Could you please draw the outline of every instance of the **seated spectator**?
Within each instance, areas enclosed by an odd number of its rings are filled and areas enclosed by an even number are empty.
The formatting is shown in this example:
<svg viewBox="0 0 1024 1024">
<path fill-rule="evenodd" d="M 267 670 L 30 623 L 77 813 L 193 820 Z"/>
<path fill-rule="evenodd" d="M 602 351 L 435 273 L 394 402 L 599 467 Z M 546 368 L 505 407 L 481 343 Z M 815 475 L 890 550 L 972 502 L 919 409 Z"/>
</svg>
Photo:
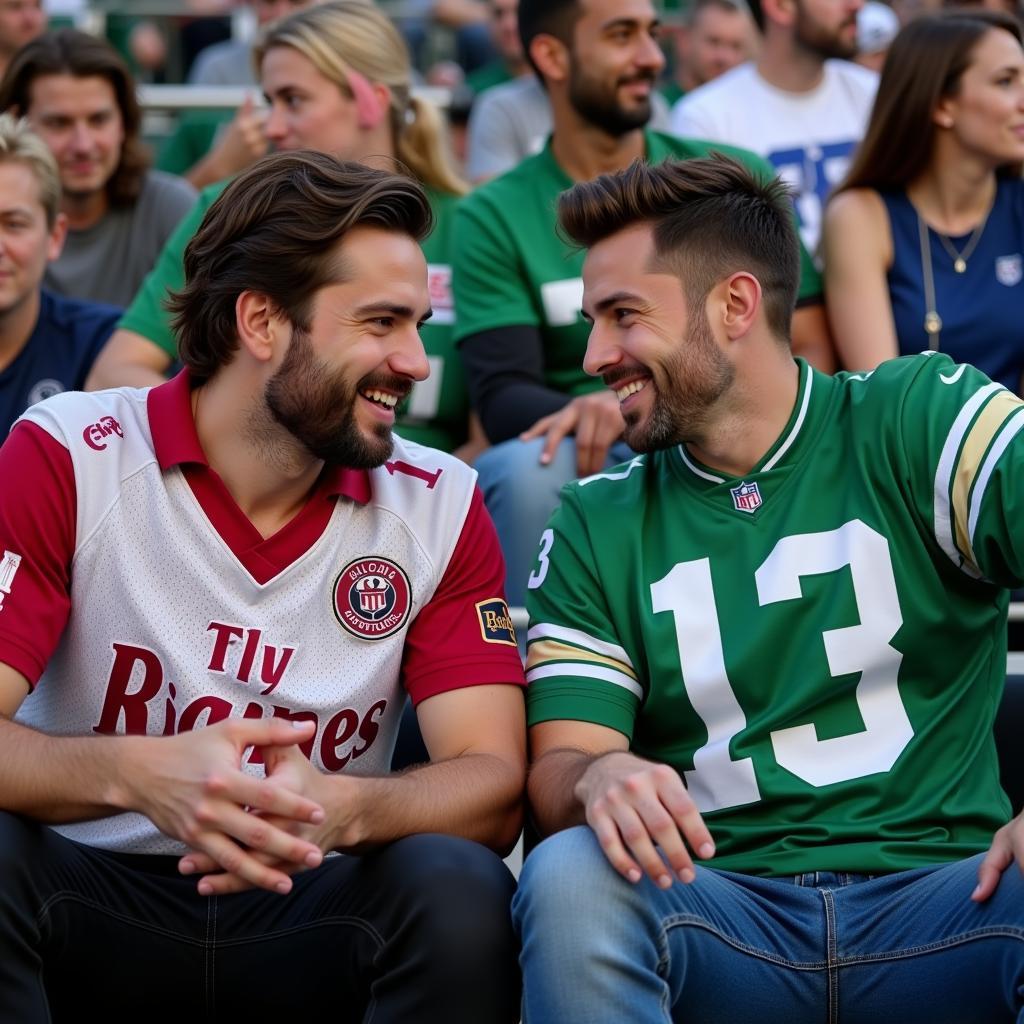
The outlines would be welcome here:
<svg viewBox="0 0 1024 1024">
<path fill-rule="evenodd" d="M 756 60 L 741 65 L 682 98 L 672 110 L 672 130 L 678 134 L 745 146 L 765 157 L 795 192 L 803 242 L 812 253 L 818 249 L 823 208 L 832 189 L 840 182 L 852 153 L 862 137 L 877 85 L 877 75 L 850 62 L 857 50 L 857 12 L 863 0 L 795 0 L 753 0 L 751 10 L 763 36 Z"/>
<path fill-rule="evenodd" d="M 686 15 L 684 23 L 667 26 L 666 33 L 671 41 L 674 60 L 671 79 L 662 86 L 661 92 L 669 104 L 674 104 L 685 95 L 749 59 L 755 47 L 757 32 L 745 0 L 695 0 Z"/>
<path fill-rule="evenodd" d="M 0 0 L 0 78 L 5 72 L 7 67 L 15 53 L 23 46 L 46 31 L 47 19 L 43 9 L 42 0 Z"/>
<path fill-rule="evenodd" d="M 470 458 L 484 446 L 478 429 L 470 442 L 469 403 L 461 366 L 453 344 L 454 315 L 450 289 L 451 224 L 455 200 L 466 189 L 447 161 L 441 119 L 435 108 L 411 94 L 411 69 L 404 41 L 384 14 L 362 0 L 337 0 L 310 8 L 272 25 L 255 51 L 270 109 L 267 132 L 274 145 L 281 150 L 313 149 L 350 160 L 395 162 L 409 169 L 428 189 L 437 225 L 423 245 L 429 268 L 433 315 L 421 330 L 431 367 L 430 379 L 415 386 L 397 427 L 404 437 Z M 205 189 L 195 210 L 179 227 L 123 319 L 120 328 L 98 362 L 88 384 L 90 388 L 158 382 L 177 354 L 164 303 L 169 290 L 177 291 L 183 283 L 182 253 L 208 207 L 225 184 Z"/>
<path fill-rule="evenodd" d="M 1024 308 L 1024 186 L 1020 176 L 1024 153 L 1024 54 L 1019 23 L 1007 15 L 980 9 L 923 16 L 903 29 L 893 44 L 864 142 L 845 181 L 827 208 L 824 251 L 828 312 L 841 362 L 846 368 L 865 371 L 898 354 L 942 349 L 959 362 L 970 362 L 1014 392 L 1020 392 L 1024 358 L 1021 312 Z"/>
<path fill-rule="evenodd" d="M 39 37 L 17 53 L 0 85 L 0 109 L 26 117 L 54 154 L 60 171 L 62 187 L 61 211 L 67 216 L 68 234 L 62 255 L 47 269 L 46 287 L 64 296 L 127 305 L 177 224 L 194 203 L 196 193 L 186 181 L 149 169 L 140 134 L 141 117 L 133 80 L 123 60 L 106 42 L 76 30 L 66 29 Z"/>
<path fill-rule="evenodd" d="M 468 74 L 464 82 L 475 94 L 531 72 L 524 54 L 518 30 L 518 0 L 488 0 L 491 37 L 498 57 Z"/>
<path fill-rule="evenodd" d="M 66 231 L 66 218 L 59 212 L 60 181 L 54 158 L 43 141 L 30 132 L 26 123 L 0 114 L 0 436 L 5 436 L 16 418 L 30 405 L 63 391 L 81 390 L 94 359 L 115 327 L 121 311 L 117 308 L 57 297 L 41 289 L 45 266 L 59 255 Z"/>
<path fill-rule="evenodd" d="M 674 138 L 648 129 L 664 57 L 655 36 L 657 17 L 650 0 L 520 0 L 520 29 L 526 50 L 550 98 L 555 130 L 544 150 L 468 196 L 456 210 L 454 264 L 456 329 L 474 403 L 493 447 L 477 459 L 481 487 L 504 549 L 507 569 L 506 590 L 511 604 L 523 604 L 528 572 L 544 525 L 565 483 L 632 456 L 619 440 L 624 426 L 615 396 L 581 370 L 588 329 L 580 311 L 582 254 L 556 235 L 553 204 L 561 191 L 642 158 L 654 162 L 705 155 L 712 147 L 701 141 Z M 807 332 L 808 325 L 825 322 L 818 304 L 820 280 L 805 252 L 801 296 L 808 307 L 794 319 L 794 330 Z M 767 178 L 773 176 L 769 164 L 748 151 L 715 146 L 734 153 Z"/>
<path fill-rule="evenodd" d="M 553 129 L 552 109 L 549 95 L 536 75 L 523 76 L 489 89 L 473 103 L 467 133 L 466 173 L 472 182 L 479 183 L 506 172 L 528 157 L 539 153 Z M 650 128 L 664 132 L 669 126 L 669 105 L 659 93 L 651 98 Z"/>
<path fill-rule="evenodd" d="M 177 127 L 160 151 L 158 165 L 168 172 L 182 175 L 198 189 L 239 172 L 267 152 L 268 145 L 264 129 L 265 115 L 249 100 L 237 112 L 223 109 L 185 111 Z M 206 86 L 247 86 L 256 85 L 251 42 L 232 38 L 203 50 L 190 70 L 188 83 Z M 273 21 L 311 5 L 320 0 L 256 0 L 251 5 L 258 25 L 264 27 Z"/>
</svg>

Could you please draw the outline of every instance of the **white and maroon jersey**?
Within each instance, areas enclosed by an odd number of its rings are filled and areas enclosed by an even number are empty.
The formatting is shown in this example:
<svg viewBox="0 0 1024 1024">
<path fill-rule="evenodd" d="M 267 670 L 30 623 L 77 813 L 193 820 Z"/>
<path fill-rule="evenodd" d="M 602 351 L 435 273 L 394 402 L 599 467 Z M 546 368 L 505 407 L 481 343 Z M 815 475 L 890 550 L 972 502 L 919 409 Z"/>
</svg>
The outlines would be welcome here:
<svg viewBox="0 0 1024 1024">
<path fill-rule="evenodd" d="M 236 716 L 314 720 L 318 730 L 304 750 L 323 771 L 386 774 L 406 689 L 415 701 L 472 684 L 522 683 L 521 666 L 502 594 L 503 568 L 498 544 L 470 468 L 445 454 L 397 439 L 391 461 L 370 473 L 328 468 L 303 510 L 274 536 L 264 539 L 243 514 L 203 455 L 191 416 L 189 378 L 185 373 L 159 388 L 64 394 L 33 407 L 15 428 L 0 455 L 0 660 L 21 672 L 33 687 L 16 719 L 54 735 L 172 734 Z M 127 814 L 59 827 L 76 841 L 122 851 L 172 853 L 182 848 L 140 814 Z"/>
</svg>

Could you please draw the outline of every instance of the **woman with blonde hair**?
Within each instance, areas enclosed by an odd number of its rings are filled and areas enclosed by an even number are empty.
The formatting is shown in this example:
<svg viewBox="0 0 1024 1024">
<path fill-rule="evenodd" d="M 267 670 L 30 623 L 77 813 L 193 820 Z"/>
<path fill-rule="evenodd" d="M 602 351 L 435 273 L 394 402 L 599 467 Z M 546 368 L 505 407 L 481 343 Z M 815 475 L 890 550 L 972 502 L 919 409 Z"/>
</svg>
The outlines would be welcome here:
<svg viewBox="0 0 1024 1024">
<path fill-rule="evenodd" d="M 451 214 L 456 200 L 467 189 L 449 161 L 442 117 L 435 107 L 412 93 L 410 60 L 403 40 L 390 20 L 366 0 L 334 0 L 293 14 L 269 27 L 253 52 L 269 108 L 265 128 L 269 142 L 279 150 L 311 149 L 373 165 L 404 168 L 426 188 L 436 218 L 435 230 L 422 245 L 428 266 L 433 318 L 421 330 L 431 369 L 430 377 L 416 386 L 396 427 L 403 437 L 471 459 L 485 444 L 477 427 L 470 441 L 468 398 L 460 363 L 452 340 L 454 316 L 450 287 Z M 183 287 L 182 254 L 208 208 L 226 183 L 204 190 L 199 203 L 173 237 L 94 368 L 89 387 L 156 384 L 175 358 L 175 343 L 163 302 L 168 291 Z"/>
<path fill-rule="evenodd" d="M 931 349 L 945 351 L 957 361 L 972 363 L 1013 391 L 1020 391 L 1024 360 L 1024 262 L 1024 180 L 1024 54 L 1020 23 L 1006 14 L 973 8 L 920 17 L 902 30 L 894 42 L 884 68 L 868 130 L 849 171 L 826 210 L 823 238 L 827 308 L 840 361 L 849 370 L 868 370 L 889 357 Z"/>
</svg>

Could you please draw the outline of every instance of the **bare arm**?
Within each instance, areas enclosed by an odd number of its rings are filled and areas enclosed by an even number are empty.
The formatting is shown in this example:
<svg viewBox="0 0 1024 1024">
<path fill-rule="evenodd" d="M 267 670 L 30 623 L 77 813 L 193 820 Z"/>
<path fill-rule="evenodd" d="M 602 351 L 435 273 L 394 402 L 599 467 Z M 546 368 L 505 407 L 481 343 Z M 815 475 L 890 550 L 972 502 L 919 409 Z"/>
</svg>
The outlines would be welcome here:
<svg viewBox="0 0 1024 1024">
<path fill-rule="evenodd" d="M 158 385 L 164 382 L 164 375 L 173 362 L 164 350 L 145 337 L 132 331 L 119 328 L 111 337 L 98 356 L 86 380 L 86 390 L 90 391 L 123 386 L 145 387 Z"/>
<path fill-rule="evenodd" d="M 323 809 L 311 800 L 267 780 L 245 775 L 240 766 L 245 747 L 258 744 L 297 745 L 309 737 L 310 728 L 299 729 L 282 721 L 237 720 L 173 737 L 123 736 L 51 736 L 10 720 L 30 690 L 26 678 L 9 666 L 0 664 L 0 808 L 53 824 L 92 819 L 134 810 L 147 816 L 164 833 L 202 850 L 225 869 L 233 870 L 253 884 L 283 892 L 290 890 L 291 879 L 256 859 L 255 850 L 312 864 L 320 862 L 321 852 L 314 844 L 243 810 L 249 805 L 289 821 L 322 821 Z"/>
<path fill-rule="evenodd" d="M 674 883 L 665 864 L 679 881 L 690 882 L 695 878 L 690 849 L 703 859 L 714 855 L 714 843 L 681 779 L 671 767 L 644 760 L 628 751 L 626 736 L 606 727 L 577 721 L 552 721 L 533 726 L 530 736 L 533 762 L 528 787 L 530 804 L 540 830 L 547 833 L 585 822 L 592 828 L 610 864 L 633 884 L 645 873 L 663 889 Z"/>
<path fill-rule="evenodd" d="M 869 370 L 899 353 L 886 275 L 893 258 L 891 233 L 883 202 L 874 190 L 858 189 L 841 193 L 832 200 L 826 209 L 823 230 L 823 246 L 827 309 L 840 365 L 848 370 Z"/>
<path fill-rule="evenodd" d="M 792 350 L 794 355 L 802 357 L 813 367 L 825 373 L 834 373 L 837 367 L 836 354 L 831 335 L 824 304 L 818 304 L 800 307 L 795 310 L 792 322 Z"/>
</svg>

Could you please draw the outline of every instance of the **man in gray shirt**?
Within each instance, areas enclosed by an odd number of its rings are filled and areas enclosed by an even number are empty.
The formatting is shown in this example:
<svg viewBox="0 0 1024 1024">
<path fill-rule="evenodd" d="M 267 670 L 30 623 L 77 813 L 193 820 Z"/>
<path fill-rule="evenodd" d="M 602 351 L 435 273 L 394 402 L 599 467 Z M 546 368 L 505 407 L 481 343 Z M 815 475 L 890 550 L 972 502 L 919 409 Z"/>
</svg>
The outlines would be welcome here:
<svg viewBox="0 0 1024 1024">
<path fill-rule="evenodd" d="M 129 303 L 175 227 L 196 200 L 195 189 L 181 179 L 151 169 L 139 136 L 142 117 L 135 96 L 135 85 L 122 59 L 106 42 L 75 30 L 63 30 L 34 39 L 15 56 L 0 87 L 0 108 L 27 119 L 53 152 L 59 168 L 62 188 L 61 208 L 68 221 L 68 236 L 62 256 L 48 267 L 44 287 L 61 295 L 124 306 Z"/>
</svg>

